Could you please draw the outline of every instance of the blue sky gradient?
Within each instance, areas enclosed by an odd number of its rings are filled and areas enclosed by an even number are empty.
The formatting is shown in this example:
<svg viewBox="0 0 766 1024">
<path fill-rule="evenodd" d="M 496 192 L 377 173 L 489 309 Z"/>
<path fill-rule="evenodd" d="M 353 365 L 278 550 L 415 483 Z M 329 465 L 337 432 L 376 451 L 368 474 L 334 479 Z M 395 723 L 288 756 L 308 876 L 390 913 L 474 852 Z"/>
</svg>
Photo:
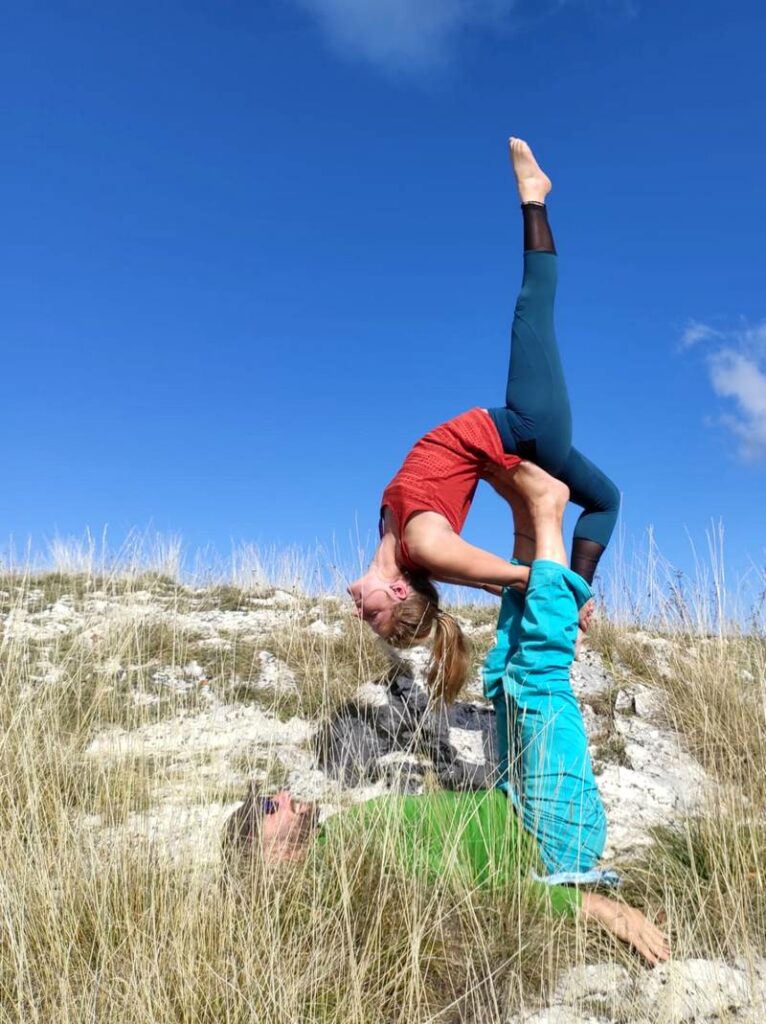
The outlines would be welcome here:
<svg viewBox="0 0 766 1024">
<path fill-rule="evenodd" d="M 561 257 L 558 328 L 573 403 L 576 445 L 613 477 L 624 492 L 624 532 L 637 538 L 653 523 L 659 545 L 672 561 L 689 564 L 688 531 L 699 540 L 711 520 L 724 519 L 732 564 L 763 566 L 766 483 L 766 309 L 763 254 L 766 64 L 762 58 L 766 14 L 761 4 L 574 2 L 551 4 L 425 0 L 416 20 L 405 0 L 272 0 L 257 3 L 33 2 L 5 9 L 0 37 L 0 86 L 5 100 L 2 279 L 4 490 L 0 536 L 36 540 L 108 525 L 113 537 L 146 525 L 225 551 L 232 539 L 279 546 L 373 538 L 381 491 L 418 435 L 472 406 L 502 403 L 510 322 L 520 275 L 520 219 L 505 147 L 509 133 L 528 138 L 555 184 L 549 207 Z M 509 517 L 493 493 L 480 491 L 464 536 L 502 554 L 510 548 Z"/>
</svg>

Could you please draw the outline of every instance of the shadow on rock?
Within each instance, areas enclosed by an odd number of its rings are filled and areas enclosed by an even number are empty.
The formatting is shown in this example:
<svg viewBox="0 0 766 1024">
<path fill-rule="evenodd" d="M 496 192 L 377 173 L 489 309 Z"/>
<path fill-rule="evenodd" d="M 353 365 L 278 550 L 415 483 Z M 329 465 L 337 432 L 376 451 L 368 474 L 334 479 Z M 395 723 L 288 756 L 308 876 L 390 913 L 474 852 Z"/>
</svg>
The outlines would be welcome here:
<svg viewBox="0 0 766 1024">
<path fill-rule="evenodd" d="M 354 699 L 341 706 L 332 719 L 319 729 L 314 740 L 319 768 L 350 787 L 384 780 L 404 792 L 417 792 L 428 769 L 435 772 L 441 785 L 450 790 L 472 790 L 492 787 L 497 776 L 497 762 L 494 715 L 492 708 L 458 701 L 448 707 L 442 704 L 430 704 L 425 690 L 408 675 L 400 675 L 386 686 L 375 686 L 371 699 Z M 471 749 L 470 760 L 461 749 L 465 745 Z"/>
</svg>

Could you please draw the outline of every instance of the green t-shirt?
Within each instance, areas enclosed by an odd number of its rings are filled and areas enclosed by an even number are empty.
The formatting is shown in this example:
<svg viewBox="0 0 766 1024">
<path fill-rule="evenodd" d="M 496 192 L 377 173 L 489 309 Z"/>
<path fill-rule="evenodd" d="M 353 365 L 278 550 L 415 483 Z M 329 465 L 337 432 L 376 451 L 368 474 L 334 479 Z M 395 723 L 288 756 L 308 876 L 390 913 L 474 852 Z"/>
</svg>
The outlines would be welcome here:
<svg viewBox="0 0 766 1024">
<path fill-rule="evenodd" d="M 534 882 L 529 872 L 542 869 L 533 841 L 521 827 L 512 805 L 499 789 L 468 792 L 444 791 L 414 796 L 386 796 L 356 804 L 326 820 L 316 839 L 320 845 L 361 839 L 369 840 L 382 852 L 392 855 L 406 869 L 433 880 L 449 875 L 459 877 L 471 886 L 508 891 L 521 885 L 555 914 L 574 916 L 582 898 L 577 889 Z"/>
</svg>

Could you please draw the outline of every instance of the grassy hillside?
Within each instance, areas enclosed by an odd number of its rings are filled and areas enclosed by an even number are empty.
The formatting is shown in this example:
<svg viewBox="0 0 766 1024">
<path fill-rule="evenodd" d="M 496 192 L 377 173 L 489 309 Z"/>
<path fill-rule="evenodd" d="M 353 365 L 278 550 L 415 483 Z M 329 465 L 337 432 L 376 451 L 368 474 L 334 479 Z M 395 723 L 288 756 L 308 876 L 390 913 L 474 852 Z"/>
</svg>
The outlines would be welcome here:
<svg viewBox="0 0 766 1024">
<path fill-rule="evenodd" d="M 499 901 L 451 882 L 440 887 L 407 876 L 369 847 L 363 836 L 344 858 L 273 873 L 255 859 L 226 870 L 219 856 L 216 836 L 251 776 L 278 786 L 296 764 L 310 774 L 305 740 L 313 725 L 369 679 L 385 684 L 391 658 L 339 601 L 266 586 L 186 587 L 162 572 L 6 574 L 0 581 L 0 854 L 3 863 L 0 939 L 0 1021 L 137 1022 L 342 1022 L 505 1021 L 510 1011 L 546 1002 L 564 969 L 588 963 L 622 965 L 634 980 L 645 970 L 627 951 L 582 924 L 548 920 L 512 893 Z M 652 915 L 666 914 L 677 959 L 705 958 L 758 966 L 766 951 L 766 640 L 755 631 L 700 635 L 682 620 L 661 635 L 601 618 L 590 639 L 612 674 L 615 698 L 625 681 L 639 681 L 655 693 L 667 724 L 721 787 L 704 816 L 669 822 L 627 866 L 625 896 Z M 599 1008 L 608 1020 L 647 1020 L 639 992 L 625 982 Z M 493 635 L 487 606 L 464 606 L 456 611 L 473 630 L 477 664 Z"/>
</svg>

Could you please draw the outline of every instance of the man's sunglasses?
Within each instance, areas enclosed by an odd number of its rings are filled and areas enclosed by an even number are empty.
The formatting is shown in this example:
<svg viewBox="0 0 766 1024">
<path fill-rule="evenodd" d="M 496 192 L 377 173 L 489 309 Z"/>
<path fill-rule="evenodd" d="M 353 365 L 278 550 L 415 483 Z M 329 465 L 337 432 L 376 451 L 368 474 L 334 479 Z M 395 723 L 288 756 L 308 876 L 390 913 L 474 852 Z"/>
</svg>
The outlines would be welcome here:
<svg viewBox="0 0 766 1024">
<path fill-rule="evenodd" d="M 278 812 L 278 804 L 272 797 L 262 796 L 255 801 L 257 810 L 262 814 L 269 815 Z"/>
</svg>

